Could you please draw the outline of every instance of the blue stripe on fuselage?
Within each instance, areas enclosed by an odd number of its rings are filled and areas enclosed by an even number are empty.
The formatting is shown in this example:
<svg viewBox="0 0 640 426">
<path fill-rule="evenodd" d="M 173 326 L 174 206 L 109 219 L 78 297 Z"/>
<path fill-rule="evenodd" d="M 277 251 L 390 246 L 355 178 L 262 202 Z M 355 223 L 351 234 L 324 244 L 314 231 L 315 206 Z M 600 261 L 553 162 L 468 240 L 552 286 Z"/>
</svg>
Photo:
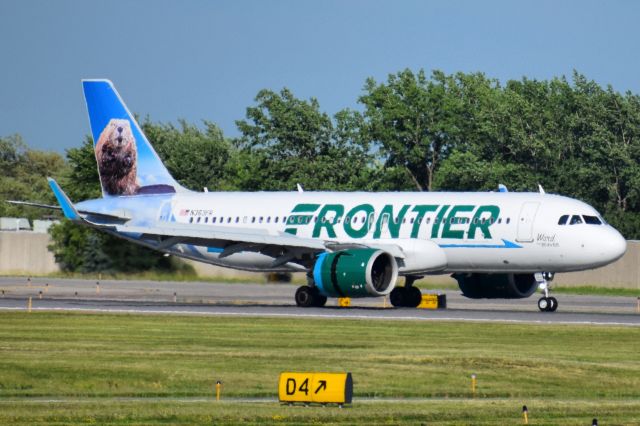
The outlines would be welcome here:
<svg viewBox="0 0 640 426">
<path fill-rule="evenodd" d="M 511 249 L 518 248 L 522 248 L 522 246 L 504 239 L 501 240 L 505 243 L 501 245 L 491 244 L 482 245 L 484 244 L 438 244 L 442 248 L 506 248 Z"/>
</svg>

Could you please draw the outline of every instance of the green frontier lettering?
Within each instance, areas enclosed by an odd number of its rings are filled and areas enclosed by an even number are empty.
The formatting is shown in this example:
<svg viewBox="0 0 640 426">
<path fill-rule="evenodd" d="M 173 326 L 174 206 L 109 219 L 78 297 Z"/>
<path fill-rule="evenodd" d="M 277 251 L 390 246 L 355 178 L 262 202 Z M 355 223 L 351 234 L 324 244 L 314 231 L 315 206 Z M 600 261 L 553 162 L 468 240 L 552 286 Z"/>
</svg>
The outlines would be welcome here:
<svg viewBox="0 0 640 426">
<path fill-rule="evenodd" d="M 464 218 L 456 216 L 457 213 L 461 212 L 471 212 L 476 207 L 471 205 L 457 205 L 452 207 L 445 221 L 441 236 L 441 238 L 445 238 L 464 239 L 464 230 L 452 230 L 451 228 L 452 224 L 456 224 L 461 223 L 461 219 Z"/>
<path fill-rule="evenodd" d="M 315 224 L 312 236 L 314 238 L 320 237 L 321 231 L 324 227 L 327 232 L 327 236 L 330 238 L 335 238 L 336 234 L 334 228 L 334 224 L 338 222 L 339 218 L 343 217 L 344 211 L 344 206 L 339 204 L 327 204 L 323 206 L 318 215 L 318 219 Z M 333 221 L 326 217 L 329 212 L 334 212 Z"/>
<path fill-rule="evenodd" d="M 393 205 L 385 205 L 382 210 L 378 218 L 373 236 L 374 239 L 380 239 L 382 232 L 382 227 L 386 224 L 391 238 L 398 238 L 401 224 L 410 205 L 403 205 L 397 217 L 394 220 Z"/>
<path fill-rule="evenodd" d="M 491 239 L 491 235 L 489 228 L 496 220 L 499 217 L 500 211 L 499 207 L 494 205 L 489 205 L 485 206 L 481 206 L 477 209 L 469 227 L 467 238 L 470 239 L 475 239 L 476 230 L 480 229 L 485 239 Z"/>
<path fill-rule="evenodd" d="M 369 204 L 362 204 L 356 206 L 349 211 L 346 215 L 343 226 L 347 235 L 352 238 L 362 238 L 366 236 L 370 228 L 370 218 L 374 212 L 373 206 Z M 364 213 L 365 220 L 359 229 L 355 229 L 352 225 L 356 224 L 354 218 L 359 215 L 360 211 Z"/>
<path fill-rule="evenodd" d="M 438 238 L 438 236 L 440 224 L 443 220 L 445 214 L 449 207 L 449 205 L 443 205 L 439 212 L 438 213 L 434 221 L 434 223 L 432 227 L 431 238 L 433 239 Z"/>
<path fill-rule="evenodd" d="M 426 213 L 436 211 L 439 205 L 417 205 L 413 207 L 412 211 L 418 213 L 414 221 L 411 234 L 411 238 L 418 238 L 420 226 L 421 226 L 423 219 Z"/>
<path fill-rule="evenodd" d="M 297 234 L 297 230 L 296 226 L 303 224 L 308 224 L 312 219 L 313 215 L 296 215 L 292 213 L 312 213 L 316 211 L 320 206 L 319 204 L 307 204 L 303 203 L 295 206 L 287 220 L 288 227 L 284 229 L 284 232 L 295 235 Z"/>
<path fill-rule="evenodd" d="M 385 205 L 377 216 L 372 204 L 360 204 L 351 208 L 345 216 L 345 206 L 341 204 L 327 204 L 322 206 L 316 218 L 312 215 L 320 206 L 319 204 L 299 204 L 293 210 L 286 223 L 285 233 L 297 234 L 298 227 L 308 225 L 315 222 L 312 233 L 312 238 L 336 238 L 335 224 L 339 224 L 344 215 L 343 227 L 345 234 L 352 238 L 357 239 L 366 237 L 372 229 L 373 217 L 378 216 L 371 238 L 380 239 L 383 235 L 384 228 L 388 228 L 389 238 L 399 238 L 404 219 L 411 205 L 405 205 L 401 206 L 397 216 L 394 216 L 394 206 L 390 204 Z M 411 210 L 415 215 L 411 230 L 410 238 L 420 238 L 420 226 L 428 213 L 437 212 L 431 228 L 430 238 L 465 239 L 465 229 L 456 229 L 456 225 L 468 225 L 466 232 L 466 238 L 470 240 L 476 239 L 478 229 L 484 239 L 491 239 L 490 226 L 494 224 L 500 213 L 500 208 L 495 205 L 474 206 L 470 205 L 415 205 Z M 469 214 L 475 210 L 471 220 L 465 213 Z"/>
</svg>

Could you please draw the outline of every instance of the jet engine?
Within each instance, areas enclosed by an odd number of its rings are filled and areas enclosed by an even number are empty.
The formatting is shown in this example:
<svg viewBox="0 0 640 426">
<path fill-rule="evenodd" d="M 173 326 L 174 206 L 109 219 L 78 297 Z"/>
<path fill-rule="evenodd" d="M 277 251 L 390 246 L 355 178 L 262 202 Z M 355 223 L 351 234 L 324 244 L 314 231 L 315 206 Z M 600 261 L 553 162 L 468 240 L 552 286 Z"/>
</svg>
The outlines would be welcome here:
<svg viewBox="0 0 640 426">
<path fill-rule="evenodd" d="M 536 291 L 538 284 L 535 278 L 534 274 L 484 274 L 474 273 L 470 274 L 456 273 L 451 276 L 457 280 L 460 289 L 464 296 L 475 299 L 482 298 L 501 298 L 508 299 L 525 298 L 530 296 Z"/>
<path fill-rule="evenodd" d="M 324 253 L 319 256 L 313 268 L 313 278 L 317 289 L 321 295 L 331 297 L 368 297 L 383 296 L 389 294 L 395 286 L 398 275 L 398 266 L 394 257 L 385 251 L 377 249 L 348 249 L 330 253 Z"/>
</svg>

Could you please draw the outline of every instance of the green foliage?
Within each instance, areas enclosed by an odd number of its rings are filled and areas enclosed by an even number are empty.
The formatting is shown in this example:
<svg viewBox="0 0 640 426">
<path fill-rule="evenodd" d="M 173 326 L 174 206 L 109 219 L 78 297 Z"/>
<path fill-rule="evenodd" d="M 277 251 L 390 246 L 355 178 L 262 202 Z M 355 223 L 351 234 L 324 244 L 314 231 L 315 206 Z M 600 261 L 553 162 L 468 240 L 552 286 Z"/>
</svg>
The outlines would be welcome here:
<svg viewBox="0 0 640 426">
<path fill-rule="evenodd" d="M 226 186 L 227 166 L 231 153 L 231 145 L 224 137 L 220 127 L 209 121 L 204 121 L 205 131 L 183 120 L 179 120 L 179 128 L 169 123 L 165 124 L 161 123 L 155 124 L 146 119 L 142 124 L 143 131 L 151 142 L 172 176 L 185 187 L 197 191 L 202 191 L 204 186 L 210 189 L 218 189 Z"/>
<path fill-rule="evenodd" d="M 65 191 L 74 202 L 101 197 L 101 189 L 99 176 L 94 151 L 93 137 L 87 136 L 80 148 L 71 148 L 66 151 L 67 160 L 69 165 L 68 171 L 64 179 L 61 183 Z"/>
<path fill-rule="evenodd" d="M 422 69 L 417 75 L 408 69 L 394 75 L 390 75 L 386 84 L 378 84 L 372 79 L 368 79 L 365 86 L 365 94 L 359 98 L 364 107 L 371 143 L 377 143 L 387 166 L 404 168 L 417 190 L 432 190 L 435 173 L 442 160 L 457 144 L 460 136 L 457 124 L 462 107 L 459 96 L 455 96 L 455 81 L 441 72 L 435 72 L 429 80 Z"/>
<path fill-rule="evenodd" d="M 298 99 L 286 88 L 279 93 L 267 90 L 260 91 L 256 98 L 257 105 L 247 108 L 247 120 L 236 121 L 242 136 L 236 143 L 239 151 L 234 163 L 236 174 L 236 187 L 246 190 L 295 190 L 297 182 L 309 190 L 348 190 L 365 189 L 377 186 L 378 170 L 373 163 L 373 157 L 369 151 L 369 145 L 361 138 L 362 117 L 356 112 L 345 110 L 337 114 L 333 120 L 325 113 L 321 113 L 318 101 L 314 98 L 307 101 Z"/>
<path fill-rule="evenodd" d="M 47 203 L 54 203 L 55 200 L 47 184 L 46 177 L 51 176 L 56 177 L 63 173 L 65 165 L 62 157 L 56 153 L 31 150 L 27 147 L 19 135 L 14 135 L 7 137 L 0 137 L 0 201 L 7 200 L 32 200 Z M 17 217 L 25 217 L 31 220 L 38 219 L 51 215 L 52 213 L 35 208 L 12 205 L 4 202 L 0 202 L 0 216 Z"/>
</svg>

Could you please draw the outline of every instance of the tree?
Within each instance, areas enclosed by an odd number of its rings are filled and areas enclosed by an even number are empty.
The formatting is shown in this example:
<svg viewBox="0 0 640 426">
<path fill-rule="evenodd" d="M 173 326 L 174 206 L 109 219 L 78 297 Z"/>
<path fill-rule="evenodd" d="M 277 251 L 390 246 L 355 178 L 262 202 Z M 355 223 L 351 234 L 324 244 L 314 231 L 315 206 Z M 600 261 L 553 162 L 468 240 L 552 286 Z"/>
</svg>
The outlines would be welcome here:
<svg viewBox="0 0 640 426">
<path fill-rule="evenodd" d="M 29 149 L 18 134 L 7 137 L 0 137 L 0 171 L 0 200 L 31 200 L 49 204 L 56 202 L 48 186 L 46 176 L 57 177 L 64 172 L 65 166 L 64 159 L 57 153 L 38 151 Z M 25 217 L 32 220 L 50 216 L 52 213 L 37 208 L 21 206 L 0 202 L 0 216 Z"/>
<path fill-rule="evenodd" d="M 458 124 L 462 104 L 452 91 L 455 81 L 441 72 L 435 70 L 429 80 L 422 69 L 416 74 L 407 69 L 396 74 L 389 75 L 387 82 L 378 84 L 371 77 L 365 84 L 365 94 L 358 99 L 365 107 L 364 115 L 367 119 L 370 142 L 378 146 L 387 166 L 403 168 L 417 190 L 432 190 L 435 174 L 442 161 L 457 144 L 459 131 Z"/>
<path fill-rule="evenodd" d="M 351 190 L 364 188 L 372 183 L 370 170 L 372 161 L 368 144 L 360 138 L 361 115 L 346 109 L 337 114 L 334 120 L 321 110 L 317 99 L 303 100 L 297 99 L 287 88 L 278 93 L 267 90 L 260 91 L 255 100 L 258 105 L 247 108 L 247 119 L 235 122 L 243 135 L 236 142 L 239 152 L 236 158 L 236 186 L 246 190 L 294 190 L 298 182 L 308 189 L 317 190 Z"/>
<path fill-rule="evenodd" d="M 221 129 L 215 123 L 204 121 L 204 131 L 184 120 L 179 120 L 179 128 L 169 123 L 154 124 L 146 118 L 142 125 L 143 130 L 149 139 L 171 174 L 177 181 L 187 188 L 198 191 L 202 191 L 204 186 L 210 189 L 221 189 L 227 186 L 227 172 L 228 164 L 231 154 L 231 144 L 224 137 Z"/>
</svg>

